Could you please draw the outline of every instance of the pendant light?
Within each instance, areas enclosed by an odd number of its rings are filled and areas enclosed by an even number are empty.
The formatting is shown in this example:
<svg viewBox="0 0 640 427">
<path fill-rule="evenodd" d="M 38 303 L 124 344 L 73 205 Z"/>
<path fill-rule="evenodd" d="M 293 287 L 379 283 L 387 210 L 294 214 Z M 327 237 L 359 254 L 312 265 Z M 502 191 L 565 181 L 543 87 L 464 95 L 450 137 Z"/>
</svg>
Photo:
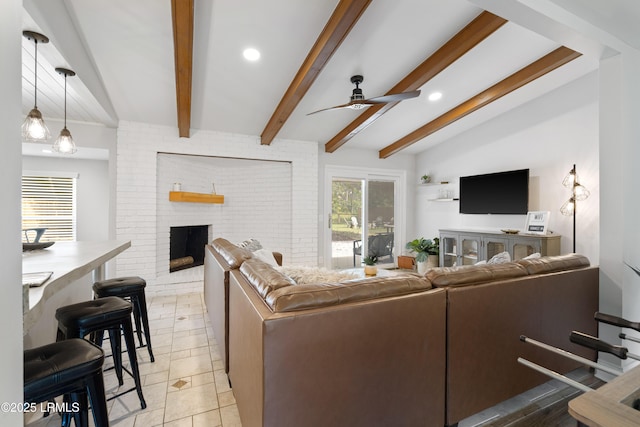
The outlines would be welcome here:
<svg viewBox="0 0 640 427">
<path fill-rule="evenodd" d="M 35 65 L 34 70 L 35 74 L 34 87 L 34 107 L 28 114 L 22 126 L 22 132 L 23 140 L 28 141 L 42 142 L 50 138 L 50 133 L 44 121 L 40 112 L 37 107 L 37 70 L 38 64 L 37 59 L 38 43 L 48 43 L 49 39 L 45 36 L 39 33 L 30 31 L 23 31 L 23 36 L 28 39 L 34 41 L 35 45 Z"/>
<path fill-rule="evenodd" d="M 65 77 L 65 91 L 64 114 L 64 127 L 61 131 L 53 146 L 53 150 L 60 153 L 67 154 L 74 154 L 77 150 L 70 132 L 67 128 L 66 124 L 67 108 L 67 76 L 75 76 L 75 72 L 71 70 L 63 68 L 56 68 L 56 72 L 57 72 Z"/>
</svg>

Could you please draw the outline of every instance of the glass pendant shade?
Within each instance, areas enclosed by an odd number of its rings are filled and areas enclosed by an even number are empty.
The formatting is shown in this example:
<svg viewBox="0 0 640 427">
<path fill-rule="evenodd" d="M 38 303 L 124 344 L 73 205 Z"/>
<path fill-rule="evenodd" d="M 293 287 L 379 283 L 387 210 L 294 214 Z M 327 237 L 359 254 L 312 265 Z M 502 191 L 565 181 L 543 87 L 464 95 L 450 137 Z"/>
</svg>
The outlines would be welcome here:
<svg viewBox="0 0 640 427">
<path fill-rule="evenodd" d="M 53 146 L 53 150 L 59 153 L 66 154 L 72 154 L 77 151 L 76 147 L 70 132 L 65 126 L 61 131 Z"/>
<path fill-rule="evenodd" d="M 571 216 L 574 214 L 575 208 L 575 199 L 571 198 L 568 200 L 561 206 L 560 211 L 563 215 L 567 216 Z"/>
<path fill-rule="evenodd" d="M 25 119 L 22 126 L 22 136 L 23 140 L 28 141 L 40 142 L 45 141 L 51 137 L 50 132 L 43 120 L 42 115 L 38 109 L 35 106 L 29 113 Z"/>
<path fill-rule="evenodd" d="M 38 64 L 37 59 L 38 47 L 38 43 L 48 43 L 49 39 L 45 36 L 39 33 L 31 31 L 23 31 L 23 36 L 29 40 L 33 40 L 35 45 L 35 53 L 34 57 L 35 61 L 34 74 L 34 107 L 28 114 L 22 126 L 22 134 L 23 140 L 28 141 L 41 142 L 45 141 L 51 137 L 49 130 L 44 122 L 41 112 L 37 109 L 37 74 Z"/>
<path fill-rule="evenodd" d="M 54 144 L 52 149 L 56 152 L 64 154 L 74 154 L 77 150 L 76 146 L 70 132 L 66 127 L 67 119 L 67 76 L 75 76 L 75 72 L 71 70 L 63 68 L 56 68 L 57 72 L 65 77 L 64 84 L 65 97 L 64 106 L 64 126 Z"/>
</svg>

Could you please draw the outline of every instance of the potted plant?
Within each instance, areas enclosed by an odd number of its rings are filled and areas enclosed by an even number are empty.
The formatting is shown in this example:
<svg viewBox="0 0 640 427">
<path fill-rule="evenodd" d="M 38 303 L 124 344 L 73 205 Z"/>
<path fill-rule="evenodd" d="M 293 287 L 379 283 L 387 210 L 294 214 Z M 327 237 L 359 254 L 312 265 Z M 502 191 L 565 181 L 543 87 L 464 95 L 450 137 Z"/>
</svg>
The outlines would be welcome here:
<svg viewBox="0 0 640 427">
<path fill-rule="evenodd" d="M 405 247 L 416 254 L 416 263 L 419 274 L 424 274 L 428 268 L 438 267 L 439 261 L 439 238 L 430 239 L 418 238 L 407 243 Z"/>
<path fill-rule="evenodd" d="M 431 182 L 431 176 L 427 174 L 426 174 L 422 176 L 421 175 L 421 180 L 423 184 L 427 184 L 427 183 Z"/>
<path fill-rule="evenodd" d="M 376 275 L 377 275 L 377 268 L 375 265 L 377 262 L 377 257 L 375 256 L 370 256 L 363 258 L 363 262 L 365 265 L 364 269 L 365 275 L 371 276 Z"/>
</svg>

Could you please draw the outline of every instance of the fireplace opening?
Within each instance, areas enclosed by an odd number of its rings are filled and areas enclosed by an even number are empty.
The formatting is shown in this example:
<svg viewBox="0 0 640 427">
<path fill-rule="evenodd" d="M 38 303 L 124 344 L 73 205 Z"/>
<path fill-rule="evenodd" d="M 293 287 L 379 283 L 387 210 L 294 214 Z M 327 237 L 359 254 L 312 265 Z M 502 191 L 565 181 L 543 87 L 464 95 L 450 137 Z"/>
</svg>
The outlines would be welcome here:
<svg viewBox="0 0 640 427">
<path fill-rule="evenodd" d="M 198 225 L 196 226 L 190 226 L 170 227 L 170 254 L 169 271 L 173 272 L 202 265 L 204 264 L 204 248 L 208 241 L 208 225 Z"/>
</svg>

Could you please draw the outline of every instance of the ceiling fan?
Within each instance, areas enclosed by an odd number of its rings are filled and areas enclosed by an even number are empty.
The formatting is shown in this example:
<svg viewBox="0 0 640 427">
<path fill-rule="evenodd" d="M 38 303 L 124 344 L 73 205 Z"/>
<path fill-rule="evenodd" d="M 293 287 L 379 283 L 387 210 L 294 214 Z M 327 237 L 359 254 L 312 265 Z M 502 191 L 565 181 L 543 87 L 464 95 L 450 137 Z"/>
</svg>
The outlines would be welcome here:
<svg viewBox="0 0 640 427">
<path fill-rule="evenodd" d="M 368 99 L 365 99 L 362 90 L 358 87 L 363 81 L 363 75 L 353 75 L 350 80 L 356 86 L 351 95 L 349 103 L 319 110 L 306 114 L 309 115 L 316 113 L 329 110 L 349 108 L 356 110 L 362 109 L 370 105 L 392 103 L 419 96 L 420 90 L 387 95 Z"/>
</svg>

